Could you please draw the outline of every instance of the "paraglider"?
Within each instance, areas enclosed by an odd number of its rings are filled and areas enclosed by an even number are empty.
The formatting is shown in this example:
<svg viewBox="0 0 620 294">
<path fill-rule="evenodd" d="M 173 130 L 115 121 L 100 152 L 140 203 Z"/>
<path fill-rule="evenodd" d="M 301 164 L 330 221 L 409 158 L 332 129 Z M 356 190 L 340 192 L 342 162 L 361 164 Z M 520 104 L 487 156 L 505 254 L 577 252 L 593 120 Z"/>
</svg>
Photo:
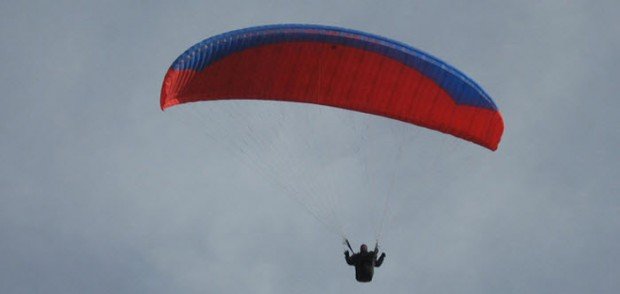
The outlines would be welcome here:
<svg viewBox="0 0 620 294">
<path fill-rule="evenodd" d="M 345 251 L 345 260 L 347 264 L 355 267 L 355 277 L 358 282 L 369 282 L 372 280 L 374 273 L 374 268 L 380 267 L 383 263 L 384 259 L 387 255 L 383 252 L 378 259 L 377 256 L 379 251 L 377 242 L 373 251 L 369 252 L 366 244 L 361 244 L 359 253 L 354 253 L 350 245 L 348 240 L 345 240 L 350 249 L 353 254 L 351 257 L 349 254 L 349 250 Z"/>
<path fill-rule="evenodd" d="M 497 149 L 504 127 L 501 115 L 492 99 L 476 83 L 456 69 L 432 56 L 402 43 L 379 36 L 347 29 L 316 25 L 283 24 L 254 27 L 233 31 L 209 38 L 193 46 L 175 60 L 167 72 L 162 86 L 160 104 L 162 111 L 175 105 L 191 102 L 233 99 L 271 100 L 310 103 L 330 106 L 388 117 L 456 136 L 493 150 Z"/>
<path fill-rule="evenodd" d="M 315 104 L 386 117 L 451 135 L 474 143 L 494 151 L 498 148 L 504 128 L 502 116 L 494 102 L 486 92 L 471 79 L 450 65 L 428 54 L 403 43 L 380 36 L 348 29 L 317 25 L 282 24 L 246 28 L 211 37 L 191 47 L 176 59 L 166 73 L 161 90 L 160 105 L 162 110 L 181 104 L 204 101 L 223 100 L 264 100 Z M 355 266 L 357 280 L 363 282 L 371 281 L 374 267 L 380 267 L 385 257 L 385 252 L 377 259 L 378 245 L 370 253 L 364 244 L 359 253 L 345 255 L 347 263 Z"/>
</svg>

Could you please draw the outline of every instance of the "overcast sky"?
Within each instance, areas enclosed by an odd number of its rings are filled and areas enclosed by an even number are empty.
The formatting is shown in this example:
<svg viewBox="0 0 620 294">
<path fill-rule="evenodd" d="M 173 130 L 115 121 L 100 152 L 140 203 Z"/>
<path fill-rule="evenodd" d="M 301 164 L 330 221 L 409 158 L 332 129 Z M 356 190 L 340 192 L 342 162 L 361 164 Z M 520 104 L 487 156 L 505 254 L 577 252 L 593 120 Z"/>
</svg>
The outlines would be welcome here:
<svg viewBox="0 0 620 294">
<path fill-rule="evenodd" d="M 0 293 L 618 293 L 620 289 L 620 115 L 620 81 L 615 71 L 620 67 L 620 1 L 612 1 L 153 1 L 0 1 L 0 173 Z M 180 53 L 204 38 L 238 28 L 273 23 L 312 23 L 340 26 L 387 36 L 435 55 L 471 76 L 493 97 L 504 115 L 506 130 L 497 153 L 396 122 L 365 115 L 271 103 L 213 103 L 213 107 L 193 109 L 205 120 L 185 117 L 186 107 L 163 112 L 158 108 L 161 83 L 168 67 Z M 382 220 L 383 202 L 388 197 L 389 208 L 381 243 L 388 256 L 370 284 L 355 283 L 353 269 L 344 263 L 341 239 L 307 211 L 297 195 L 328 197 L 354 246 L 374 240 L 373 225 Z M 260 140 L 242 143 L 244 135 Z M 257 132 L 249 134 L 246 125 L 251 124 Z"/>
</svg>

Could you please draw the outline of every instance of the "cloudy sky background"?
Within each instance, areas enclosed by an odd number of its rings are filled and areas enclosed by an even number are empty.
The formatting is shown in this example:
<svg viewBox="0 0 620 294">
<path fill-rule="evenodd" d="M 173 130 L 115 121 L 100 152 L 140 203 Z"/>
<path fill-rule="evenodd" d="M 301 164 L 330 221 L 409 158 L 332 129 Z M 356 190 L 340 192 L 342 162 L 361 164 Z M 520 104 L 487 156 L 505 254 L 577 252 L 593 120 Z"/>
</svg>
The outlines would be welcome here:
<svg viewBox="0 0 620 294">
<path fill-rule="evenodd" d="M 4 1 L 0 2 L 0 90 L 0 293 L 557 293 L 617 293 L 620 289 L 620 171 L 620 115 L 620 82 L 615 71 L 620 65 L 620 4 L 616 1 L 257 1 L 182 1 L 153 3 L 149 1 Z M 451 63 L 479 82 L 496 101 L 504 116 L 507 128 L 499 150 L 494 153 L 448 138 L 370 116 L 270 104 L 216 104 L 210 109 L 196 109 L 205 120 L 185 120 L 183 110 L 160 112 L 158 99 L 163 75 L 173 60 L 189 46 L 212 35 L 243 27 L 284 22 L 335 25 L 375 33 L 408 43 Z M 375 237 L 368 227 L 381 218 L 382 201 L 389 193 L 391 207 L 382 246 L 389 256 L 371 284 L 356 284 L 352 268 L 344 264 L 339 236 L 328 230 L 287 193 L 303 180 L 303 172 L 310 176 L 305 184 L 327 194 L 337 191 L 341 197 L 337 210 L 355 246 Z M 268 140 L 261 144 L 239 144 L 246 123 L 265 125 L 254 136 Z M 264 130 L 280 125 L 282 116 L 288 124 L 276 133 Z M 223 126 L 230 126 L 230 135 L 221 132 Z"/>
</svg>

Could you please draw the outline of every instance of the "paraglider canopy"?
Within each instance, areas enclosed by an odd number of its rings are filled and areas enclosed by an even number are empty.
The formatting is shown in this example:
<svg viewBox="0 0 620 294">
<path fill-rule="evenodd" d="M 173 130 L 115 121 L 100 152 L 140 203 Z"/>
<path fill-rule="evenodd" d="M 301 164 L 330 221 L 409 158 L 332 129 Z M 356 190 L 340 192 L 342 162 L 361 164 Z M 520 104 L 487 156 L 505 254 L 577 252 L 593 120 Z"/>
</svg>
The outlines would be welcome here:
<svg viewBox="0 0 620 294">
<path fill-rule="evenodd" d="M 312 103 L 363 112 L 392 118 L 456 136 L 493 150 L 497 150 L 503 131 L 503 119 L 494 102 L 475 82 L 453 67 L 430 55 L 405 44 L 379 36 L 347 29 L 315 25 L 284 24 L 255 27 L 230 32 L 209 38 L 193 46 L 175 60 L 169 69 L 164 80 L 161 93 L 161 108 L 165 109 L 178 104 L 200 101 L 231 99 L 256 99 Z"/>
</svg>

